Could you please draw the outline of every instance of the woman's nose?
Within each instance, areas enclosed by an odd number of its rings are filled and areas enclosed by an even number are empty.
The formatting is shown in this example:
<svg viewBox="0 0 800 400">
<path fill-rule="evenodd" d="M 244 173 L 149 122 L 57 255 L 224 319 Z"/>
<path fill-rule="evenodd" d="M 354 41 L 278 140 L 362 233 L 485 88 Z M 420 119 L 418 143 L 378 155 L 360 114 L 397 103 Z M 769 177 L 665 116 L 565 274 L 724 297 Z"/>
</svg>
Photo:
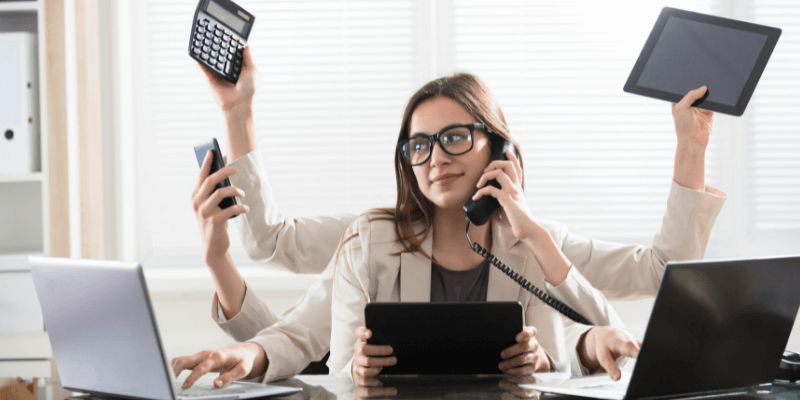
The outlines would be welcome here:
<svg viewBox="0 0 800 400">
<path fill-rule="evenodd" d="M 432 166 L 449 164 L 452 160 L 451 158 L 452 156 L 444 151 L 441 146 L 438 142 L 434 142 L 433 146 L 431 150 L 431 158 L 430 156 L 431 166 Z"/>
</svg>

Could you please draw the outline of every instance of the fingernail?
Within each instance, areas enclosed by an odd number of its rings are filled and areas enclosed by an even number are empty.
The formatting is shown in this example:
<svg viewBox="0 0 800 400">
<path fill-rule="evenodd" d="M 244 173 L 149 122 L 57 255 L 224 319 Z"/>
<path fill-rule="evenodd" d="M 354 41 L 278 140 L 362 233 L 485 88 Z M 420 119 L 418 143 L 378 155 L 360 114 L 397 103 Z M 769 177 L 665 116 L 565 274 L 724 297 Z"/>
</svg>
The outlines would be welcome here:
<svg viewBox="0 0 800 400">
<path fill-rule="evenodd" d="M 222 385 L 222 381 L 218 379 L 217 381 L 216 379 L 214 383 L 217 388 L 220 388 Z"/>
<path fill-rule="evenodd" d="M 187 389 L 189 387 L 188 382 L 185 382 L 182 386 L 183 389 Z"/>
<path fill-rule="evenodd" d="M 249 206 L 245 205 L 244 208 L 245 206 L 245 212 L 249 212 L 250 210 Z"/>
</svg>

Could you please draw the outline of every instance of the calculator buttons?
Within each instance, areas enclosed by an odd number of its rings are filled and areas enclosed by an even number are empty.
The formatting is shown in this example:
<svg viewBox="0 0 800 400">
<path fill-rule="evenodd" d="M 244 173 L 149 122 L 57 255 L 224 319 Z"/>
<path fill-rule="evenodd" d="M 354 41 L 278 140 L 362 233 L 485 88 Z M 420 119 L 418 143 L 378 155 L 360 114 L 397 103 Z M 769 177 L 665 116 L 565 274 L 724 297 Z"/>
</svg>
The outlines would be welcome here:
<svg viewBox="0 0 800 400">
<path fill-rule="evenodd" d="M 207 53 L 204 53 L 199 56 L 205 61 L 209 59 L 209 57 Z"/>
<path fill-rule="evenodd" d="M 204 39 L 203 43 L 207 46 L 211 46 L 212 43 L 210 39 Z"/>
<path fill-rule="evenodd" d="M 219 51 L 220 56 L 224 56 L 223 57 L 228 55 L 228 52 L 224 49 L 223 49 Z"/>
<path fill-rule="evenodd" d="M 225 42 L 229 42 L 230 40 L 230 36 L 228 35 L 224 35 L 222 38 L 223 41 Z"/>
<path fill-rule="evenodd" d="M 193 46 L 197 48 L 197 47 L 201 47 L 202 45 L 202 44 L 199 40 L 195 40 L 193 43 Z"/>
<path fill-rule="evenodd" d="M 224 63 L 225 61 L 225 57 L 221 55 L 219 55 L 217 59 L 219 61 L 217 62 Z"/>
<path fill-rule="evenodd" d="M 219 54 L 215 51 L 211 51 L 210 56 L 215 59 L 218 55 Z"/>
<path fill-rule="evenodd" d="M 217 31 L 216 29 L 214 33 L 215 35 L 215 36 L 219 37 L 223 36 L 222 34 L 223 32 L 221 30 L 217 29 Z"/>
<path fill-rule="evenodd" d="M 233 69 L 236 73 L 239 73 L 241 70 L 239 66 L 235 65 L 234 64 Z"/>
<path fill-rule="evenodd" d="M 238 73 L 234 72 L 232 75 L 233 80 L 234 79 L 237 79 L 239 75 Z"/>
<path fill-rule="evenodd" d="M 211 46 L 212 50 L 217 51 L 221 50 L 219 49 L 221 48 L 217 45 L 215 44 Z"/>
<path fill-rule="evenodd" d="M 229 75 L 231 71 L 231 62 L 229 61 L 225 63 L 225 67 L 224 72 L 226 75 Z"/>
<path fill-rule="evenodd" d="M 230 45 L 234 48 L 236 48 L 239 44 L 237 40 L 231 40 Z"/>
<path fill-rule="evenodd" d="M 207 19 L 202 19 L 204 20 L 198 20 L 198 24 L 201 26 L 205 27 L 209 22 Z"/>
<path fill-rule="evenodd" d="M 210 51 L 210 47 L 208 46 L 203 46 L 203 51 L 204 53 L 208 53 Z"/>
<path fill-rule="evenodd" d="M 216 65 L 218 69 L 222 70 L 224 67 L 224 63 L 220 61 L 220 62 L 216 64 L 218 65 Z"/>
<path fill-rule="evenodd" d="M 199 33 L 196 33 L 194 38 L 198 40 L 203 39 L 203 35 Z"/>
<path fill-rule="evenodd" d="M 229 53 L 227 56 L 227 58 L 229 61 L 233 59 L 233 55 Z"/>
<path fill-rule="evenodd" d="M 213 42 L 217 44 L 221 43 L 221 41 L 218 37 L 214 37 L 213 40 Z"/>
<path fill-rule="evenodd" d="M 206 32 L 205 35 L 206 38 L 210 39 L 214 37 L 212 32 L 208 31 L 210 32 Z"/>
<path fill-rule="evenodd" d="M 202 34 L 206 32 L 206 28 L 205 30 L 203 27 L 199 27 L 196 29 L 197 33 L 198 33 Z"/>
<path fill-rule="evenodd" d="M 193 49 L 193 53 L 196 55 L 200 55 L 201 53 L 201 52 L 200 48 L 196 47 Z"/>
<path fill-rule="evenodd" d="M 226 42 L 222 42 L 220 46 L 223 49 L 228 49 L 229 47 L 228 43 Z"/>
<path fill-rule="evenodd" d="M 233 60 L 234 62 L 237 66 L 241 66 L 241 59 L 237 57 Z"/>
</svg>

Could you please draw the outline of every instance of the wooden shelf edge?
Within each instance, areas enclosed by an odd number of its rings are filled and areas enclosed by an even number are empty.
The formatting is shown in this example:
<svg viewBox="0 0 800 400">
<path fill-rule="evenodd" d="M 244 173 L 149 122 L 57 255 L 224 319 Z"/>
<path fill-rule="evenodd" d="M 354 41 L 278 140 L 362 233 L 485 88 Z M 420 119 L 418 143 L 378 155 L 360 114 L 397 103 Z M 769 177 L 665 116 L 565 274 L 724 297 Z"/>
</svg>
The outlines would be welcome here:
<svg viewBox="0 0 800 400">
<path fill-rule="evenodd" d="M 39 3 L 38 1 L 2 1 L 0 4 L 0 12 L 34 12 L 38 11 Z"/>
</svg>

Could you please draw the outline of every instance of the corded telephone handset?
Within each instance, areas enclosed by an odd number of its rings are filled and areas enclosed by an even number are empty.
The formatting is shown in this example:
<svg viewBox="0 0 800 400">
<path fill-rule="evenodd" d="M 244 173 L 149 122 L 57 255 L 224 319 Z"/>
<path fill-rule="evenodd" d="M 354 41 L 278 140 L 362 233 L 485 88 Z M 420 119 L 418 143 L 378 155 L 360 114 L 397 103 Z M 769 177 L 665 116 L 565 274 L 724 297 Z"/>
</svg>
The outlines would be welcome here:
<svg viewBox="0 0 800 400">
<path fill-rule="evenodd" d="M 533 285 L 483 247 L 476 242 L 474 244 L 469 238 L 468 230 L 470 222 L 479 226 L 485 224 L 499 207 L 499 201 L 493 197 L 486 195 L 474 202 L 471 197 L 464 205 L 463 209 L 467 216 L 466 233 L 471 248 L 508 276 L 522 287 L 532 293 L 545 303 L 576 322 L 588 325 L 593 325 L 587 319 L 572 309 Z M 518 152 L 512 143 L 495 134 L 491 136 L 492 160 L 508 160 L 505 151 L 511 147 L 513 154 L 518 157 Z M 487 184 L 498 188 L 502 186 L 495 180 L 491 180 Z"/>
</svg>

